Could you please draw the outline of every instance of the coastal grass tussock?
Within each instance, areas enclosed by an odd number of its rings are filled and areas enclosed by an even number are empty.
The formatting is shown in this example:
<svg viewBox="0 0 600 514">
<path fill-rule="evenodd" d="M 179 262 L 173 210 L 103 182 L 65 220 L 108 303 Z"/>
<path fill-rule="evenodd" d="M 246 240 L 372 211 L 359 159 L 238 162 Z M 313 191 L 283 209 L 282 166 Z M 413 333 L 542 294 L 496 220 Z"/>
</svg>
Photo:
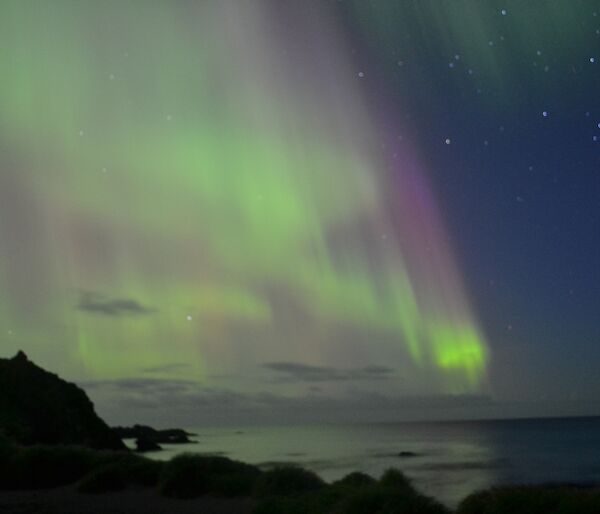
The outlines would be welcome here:
<svg viewBox="0 0 600 514">
<path fill-rule="evenodd" d="M 166 496 L 180 498 L 192 498 L 208 494 L 231 497 L 240 496 L 248 496 L 252 492 L 260 472 L 256 467 L 222 457 L 214 456 L 210 457 L 190 454 L 183 454 L 174 458 L 166 464 L 161 474 L 159 482 L 159 491 Z"/>
<path fill-rule="evenodd" d="M 291 495 L 289 490 L 285 490 L 286 495 L 281 494 L 277 495 L 277 487 L 270 490 L 271 495 L 263 499 L 255 509 L 254 514 L 449 514 L 448 510 L 436 501 L 417 492 L 411 485 L 408 479 L 399 470 L 389 469 L 379 481 L 362 473 L 352 473 L 330 485 L 323 484 L 322 487 L 309 489 Z"/>
<path fill-rule="evenodd" d="M 314 473 L 300 467 L 288 465 L 275 468 L 271 470 L 264 472 L 258 481 L 255 493 L 258 497 L 273 496 L 293 496 L 321 489 L 325 487 L 325 482 Z"/>
<path fill-rule="evenodd" d="M 0 473 L 0 489 L 35 489 L 57 487 L 73 483 L 81 478 L 101 462 L 104 457 L 103 453 L 85 449 L 72 447 L 59 447 L 36 446 L 32 447 L 8 449 L 2 452 L 2 465 Z"/>
<path fill-rule="evenodd" d="M 463 500 L 457 509 L 456 514 L 594 514 L 600 513 L 600 487 L 587 488 L 568 486 L 545 486 L 510 486 L 490 489 L 472 494 Z"/>
<path fill-rule="evenodd" d="M 346 487 L 351 488 L 360 488 L 370 486 L 376 483 L 376 480 L 371 476 L 361 472 L 352 472 L 341 479 L 331 484 L 335 487 L 342 488 Z"/>
<path fill-rule="evenodd" d="M 360 514 L 364 513 L 377 514 L 449 514 L 448 509 L 436 501 L 418 492 L 412 485 L 409 480 L 401 471 L 391 468 L 386 471 L 378 481 L 369 481 L 366 477 L 356 473 L 349 475 L 336 484 L 346 488 L 346 494 L 340 500 L 332 512 L 336 514 Z M 356 484 L 350 488 L 350 484 Z"/>
<path fill-rule="evenodd" d="M 100 493 L 124 489 L 130 486 L 135 486 L 153 488 L 157 486 L 164 463 L 160 461 L 155 461 L 147 459 L 134 455 L 124 455 L 94 469 L 80 480 L 77 486 L 78 491 L 85 493 Z"/>
</svg>

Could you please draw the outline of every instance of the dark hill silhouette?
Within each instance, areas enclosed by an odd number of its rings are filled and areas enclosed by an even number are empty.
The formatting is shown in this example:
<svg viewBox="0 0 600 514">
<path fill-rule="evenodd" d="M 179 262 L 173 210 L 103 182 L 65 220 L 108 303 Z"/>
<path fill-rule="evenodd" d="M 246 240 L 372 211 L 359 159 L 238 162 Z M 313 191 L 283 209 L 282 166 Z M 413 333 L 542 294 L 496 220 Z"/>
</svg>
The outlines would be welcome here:
<svg viewBox="0 0 600 514">
<path fill-rule="evenodd" d="M 0 359 L 0 433 L 21 444 L 50 444 L 79 445 L 97 449 L 121 450 L 126 448 L 121 440 L 95 412 L 93 404 L 82 389 L 39 367 L 29 360 L 23 352 L 19 351 L 13 359 Z"/>
</svg>

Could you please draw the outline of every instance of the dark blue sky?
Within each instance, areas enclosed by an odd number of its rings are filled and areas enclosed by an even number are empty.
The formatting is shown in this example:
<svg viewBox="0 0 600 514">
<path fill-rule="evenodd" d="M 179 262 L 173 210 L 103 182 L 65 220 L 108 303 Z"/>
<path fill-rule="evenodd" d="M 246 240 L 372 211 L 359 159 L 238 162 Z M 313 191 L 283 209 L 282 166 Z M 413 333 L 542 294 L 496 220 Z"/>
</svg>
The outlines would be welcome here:
<svg viewBox="0 0 600 514">
<path fill-rule="evenodd" d="M 600 5 L 596 2 L 474 2 L 359 2 L 343 7 L 355 42 L 357 67 L 366 62 L 372 85 L 364 87 L 379 112 L 403 113 L 410 125 L 433 174 L 433 180 L 475 308 L 492 345 L 491 380 L 497 395 L 506 399 L 594 400 L 600 393 L 600 382 L 594 365 L 600 362 L 600 98 Z"/>
</svg>

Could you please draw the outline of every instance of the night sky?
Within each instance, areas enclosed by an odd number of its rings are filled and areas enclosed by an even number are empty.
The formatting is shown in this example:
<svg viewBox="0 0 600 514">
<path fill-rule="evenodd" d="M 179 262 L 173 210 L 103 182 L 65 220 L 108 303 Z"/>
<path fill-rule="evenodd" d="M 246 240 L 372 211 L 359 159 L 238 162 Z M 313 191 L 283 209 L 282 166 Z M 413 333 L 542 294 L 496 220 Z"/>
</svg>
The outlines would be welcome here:
<svg viewBox="0 0 600 514">
<path fill-rule="evenodd" d="M 110 422 L 236 423 L 265 421 L 439 419 L 600 413 L 600 98 L 600 4 L 596 1 L 365 0 L 321 1 L 28 2 L 0 2 L 0 346 L 4 357 L 23 349 L 35 362 L 83 385 Z"/>
</svg>

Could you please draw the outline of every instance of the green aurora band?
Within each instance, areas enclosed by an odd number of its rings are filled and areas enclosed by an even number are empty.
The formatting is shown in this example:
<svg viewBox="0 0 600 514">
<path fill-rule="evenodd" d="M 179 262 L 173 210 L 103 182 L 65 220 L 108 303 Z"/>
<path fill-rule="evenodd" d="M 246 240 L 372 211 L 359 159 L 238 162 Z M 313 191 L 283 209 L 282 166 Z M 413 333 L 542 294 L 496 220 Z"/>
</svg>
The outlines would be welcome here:
<svg viewBox="0 0 600 514">
<path fill-rule="evenodd" d="M 71 377 L 101 379 L 137 376 L 145 369 L 171 362 L 184 362 L 188 367 L 165 371 L 160 377 L 182 377 L 210 384 L 218 374 L 233 374 L 227 386 L 261 388 L 241 381 L 268 361 L 299 361 L 317 365 L 356 366 L 384 362 L 403 374 L 403 392 L 476 392 L 484 389 L 488 346 L 472 312 L 430 188 L 417 156 L 404 148 L 395 162 L 395 178 L 391 180 L 376 124 L 361 95 L 361 84 L 343 33 L 326 9 L 274 9 L 261 2 L 171 2 L 49 2 L 3 1 L 0 22 L 0 124 L 2 159 L 0 194 L 0 316 L 4 354 L 22 347 L 42 362 Z M 406 217 L 394 221 L 387 207 L 390 189 Z M 287 32 L 304 34 L 303 41 Z"/>
</svg>

